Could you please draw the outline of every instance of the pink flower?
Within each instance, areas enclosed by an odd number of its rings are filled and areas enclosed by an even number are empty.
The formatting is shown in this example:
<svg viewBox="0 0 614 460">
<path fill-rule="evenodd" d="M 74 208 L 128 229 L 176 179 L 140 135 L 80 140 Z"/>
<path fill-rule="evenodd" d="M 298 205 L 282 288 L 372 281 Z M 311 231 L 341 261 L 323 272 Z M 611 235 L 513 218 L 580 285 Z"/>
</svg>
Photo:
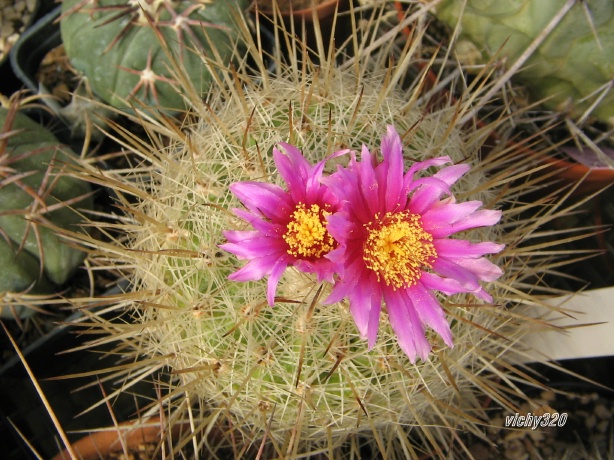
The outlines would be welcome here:
<svg viewBox="0 0 614 460">
<path fill-rule="evenodd" d="M 447 166 L 430 177 L 414 178 L 415 173 L 452 162 L 447 156 L 414 163 L 405 174 L 401 140 L 394 128 L 389 126 L 381 144 L 383 160 L 379 163 L 364 145 L 360 162 L 353 155 L 348 168 L 341 168 L 323 181 L 340 201 L 340 210 L 328 217 L 328 230 L 339 245 L 325 256 L 335 263 L 335 271 L 339 276 L 326 303 L 333 303 L 348 297 L 351 312 L 361 335 L 368 339 L 369 349 L 376 343 L 382 299 L 385 303 L 391 324 L 402 348 L 413 363 L 418 355 L 424 361 L 432 348 L 425 336 L 425 326 L 429 326 L 440 335 L 448 346 L 453 347 L 452 334 L 443 310 L 433 291 L 439 291 L 445 294 L 470 293 L 490 303 L 493 298 L 480 286 L 480 281 L 493 281 L 501 275 L 502 270 L 482 256 L 500 252 L 505 246 L 489 242 L 472 243 L 466 240 L 448 238 L 455 233 L 474 228 L 495 225 L 501 218 L 501 211 L 479 210 L 481 201 L 456 202 L 450 188 L 471 167 L 463 164 Z"/>
<path fill-rule="evenodd" d="M 300 271 L 315 273 L 319 281 L 326 280 L 333 282 L 332 262 L 324 257 L 337 245 L 327 230 L 326 217 L 338 209 L 338 199 L 320 182 L 323 172 L 325 160 L 311 166 L 296 147 L 285 143 L 279 143 L 287 155 L 282 154 L 277 148 L 273 148 L 273 156 L 276 167 L 288 186 L 287 192 L 275 184 L 249 181 L 234 183 L 229 187 L 247 209 L 233 209 L 234 213 L 252 226 L 254 230 L 242 231 L 225 231 L 224 235 L 229 242 L 219 247 L 249 262 L 243 267 L 229 276 L 230 281 L 251 281 L 260 279 L 268 275 L 267 300 L 269 305 L 273 305 L 278 282 L 287 267 L 294 266 Z M 334 157 L 348 152 L 344 150 L 334 153 Z"/>
</svg>

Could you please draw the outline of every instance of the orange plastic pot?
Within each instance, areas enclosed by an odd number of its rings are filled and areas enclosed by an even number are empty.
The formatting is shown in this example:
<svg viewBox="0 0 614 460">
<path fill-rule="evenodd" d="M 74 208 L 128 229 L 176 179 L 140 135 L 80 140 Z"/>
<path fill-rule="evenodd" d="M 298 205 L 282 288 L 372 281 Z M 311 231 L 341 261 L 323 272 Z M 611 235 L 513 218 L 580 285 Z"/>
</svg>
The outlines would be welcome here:
<svg viewBox="0 0 614 460">
<path fill-rule="evenodd" d="M 114 454 L 122 453 L 125 447 L 130 452 L 137 452 L 140 446 L 158 443 L 163 439 L 164 434 L 158 417 L 154 417 L 145 423 L 127 422 L 120 424 L 118 429 L 112 429 L 92 432 L 71 444 L 70 450 L 66 449 L 54 456 L 52 460 L 66 460 L 71 459 L 73 453 L 79 460 L 97 460 L 101 458 L 106 458 Z"/>
<path fill-rule="evenodd" d="M 544 174 L 552 173 L 552 179 L 564 184 L 579 184 L 574 191 L 574 196 L 585 196 L 599 191 L 614 183 L 614 169 L 604 167 L 594 168 L 589 167 L 577 162 L 553 157 L 545 157 L 541 160 L 547 165 L 543 170 Z"/>
</svg>

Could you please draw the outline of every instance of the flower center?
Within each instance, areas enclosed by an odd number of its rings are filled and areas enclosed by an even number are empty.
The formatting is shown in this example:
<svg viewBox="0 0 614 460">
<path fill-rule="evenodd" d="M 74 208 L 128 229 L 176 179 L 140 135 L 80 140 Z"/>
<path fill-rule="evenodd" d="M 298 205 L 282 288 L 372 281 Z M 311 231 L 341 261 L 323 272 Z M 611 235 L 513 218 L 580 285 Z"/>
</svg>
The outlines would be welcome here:
<svg viewBox="0 0 614 460">
<path fill-rule="evenodd" d="M 388 212 L 382 218 L 379 213 L 375 217 L 375 221 L 364 225 L 369 233 L 364 245 L 363 259 L 368 268 L 376 272 L 378 281 L 383 281 L 394 290 L 415 285 L 420 278 L 423 268 L 429 268 L 438 255 L 432 241 L 432 236 L 423 229 L 418 215 L 406 211 L 397 213 Z"/>
<path fill-rule="evenodd" d="M 283 238 L 289 246 L 287 252 L 295 257 L 306 258 L 320 258 L 334 248 L 335 241 L 325 228 L 327 224 L 325 218 L 330 212 L 321 209 L 319 205 L 313 204 L 307 209 L 304 203 L 299 203 L 292 215 L 292 220 L 288 223 L 286 232 L 283 236 Z"/>
</svg>

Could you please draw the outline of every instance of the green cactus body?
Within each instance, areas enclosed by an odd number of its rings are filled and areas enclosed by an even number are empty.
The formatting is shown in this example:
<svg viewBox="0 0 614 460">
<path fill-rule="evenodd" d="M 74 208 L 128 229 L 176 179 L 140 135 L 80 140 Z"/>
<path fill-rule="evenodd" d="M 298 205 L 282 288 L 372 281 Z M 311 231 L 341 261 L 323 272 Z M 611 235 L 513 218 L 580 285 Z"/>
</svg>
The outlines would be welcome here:
<svg viewBox="0 0 614 460">
<path fill-rule="evenodd" d="M 35 310 L 24 305 L 17 300 L 20 292 L 27 292 L 30 294 L 40 294 L 52 291 L 53 285 L 49 282 L 45 276 L 39 278 L 40 268 L 40 260 L 28 252 L 23 250 L 17 253 L 13 242 L 9 243 L 4 239 L 0 237 L 0 294 L 4 296 L 4 300 L 0 305 L 0 317 L 5 318 L 13 318 L 16 316 L 22 318 L 28 317 L 34 314 Z M 14 294 L 17 302 L 11 302 L 10 297 Z"/>
<path fill-rule="evenodd" d="M 614 123 L 614 91 L 610 90 L 614 76 L 614 3 L 610 0 L 577 1 L 527 61 L 517 76 L 518 80 L 525 84 L 536 100 L 549 98 L 543 103 L 551 109 L 570 112 L 572 116 L 580 116 L 596 102 L 591 115 L 604 122 Z M 563 5 L 562 1 L 554 0 L 468 0 L 463 12 L 463 1 L 445 0 L 436 6 L 436 15 L 453 27 L 461 20 L 461 36 L 473 42 L 484 55 L 486 60 L 502 49 L 498 56 L 507 58 L 508 65 L 513 64 L 556 15 Z"/>
<path fill-rule="evenodd" d="M 172 448 L 175 456 L 186 443 L 195 446 L 192 455 L 246 458 L 306 458 L 313 454 L 334 458 L 358 458 L 366 444 L 383 458 L 415 458 L 425 451 L 442 458 L 453 456 L 451 442 L 461 431 L 483 436 L 478 425 L 489 418 L 482 401 L 484 396 L 509 410 L 515 398 L 527 399 L 517 384 L 528 376 L 516 368 L 524 337 L 536 323 L 526 311 L 544 303 L 536 298 L 543 275 L 552 266 L 547 244 L 539 244 L 542 225 L 561 213 L 558 202 L 541 214 L 543 202 L 536 204 L 538 217 L 521 218 L 531 208 L 524 194 L 536 189 L 510 182 L 530 175 L 532 161 L 501 143 L 481 162 L 479 149 L 501 120 L 474 132 L 458 116 L 471 108 L 475 93 L 467 93 L 461 102 L 447 104 L 427 91 L 419 79 L 410 79 L 416 49 L 405 47 L 398 57 L 395 42 L 355 29 L 356 61 L 342 54 L 322 57 L 317 66 L 274 54 L 275 70 L 268 73 L 255 42 L 248 47 L 260 72 L 256 78 L 239 67 L 221 69 L 224 84 L 203 103 L 200 93 L 185 93 L 190 106 L 185 118 L 173 123 L 155 109 L 143 121 L 151 143 L 125 142 L 142 161 L 136 168 L 90 173 L 96 182 L 107 180 L 118 192 L 127 213 L 119 222 L 95 222 L 122 235 L 104 248 L 88 238 L 83 243 L 95 249 L 92 266 L 113 266 L 130 278 L 131 288 L 125 295 L 111 300 L 118 322 L 92 311 L 93 320 L 84 326 L 106 336 L 99 343 L 118 342 L 115 349 L 129 365 L 107 370 L 119 379 L 118 393 L 147 378 L 154 381 L 161 397 L 154 405 L 147 401 L 148 414 L 164 413 L 164 431 L 169 434 L 180 424 L 191 428 Z M 460 201 L 480 200 L 486 208 L 502 206 L 505 210 L 500 226 L 475 229 L 458 237 L 474 241 L 494 241 L 506 244 L 506 253 L 490 257 L 506 270 L 496 282 L 483 284 L 494 299 L 493 305 L 476 301 L 471 294 L 439 295 L 454 337 L 453 349 L 430 329 L 426 335 L 434 350 L 428 360 L 412 363 L 399 345 L 384 305 L 373 349 L 360 335 L 347 301 L 324 304 L 332 286 L 290 266 L 279 281 L 274 307 L 267 306 L 267 280 L 236 282 L 227 278 L 245 263 L 221 248 L 227 230 L 247 230 L 250 226 L 231 211 L 242 206 L 229 187 L 238 181 L 260 181 L 286 187 L 273 160 L 272 149 L 282 141 L 297 146 L 311 165 L 342 149 L 378 148 L 389 124 L 402 135 L 406 169 L 412 162 L 448 155 L 454 162 L 472 165 L 451 190 Z M 327 162 L 327 173 L 348 162 L 347 155 Z M 278 31 L 277 40 L 292 39 L 289 31 Z M 127 311 L 134 316 L 134 323 L 124 321 Z M 374 52 L 370 40 L 381 43 Z"/>
<path fill-rule="evenodd" d="M 320 287 L 313 276 L 290 269 L 282 280 L 277 294 L 286 299 L 270 307 L 265 303 L 266 280 L 245 283 L 229 282 L 227 276 L 238 267 L 236 258 L 216 247 L 225 241 L 222 232 L 240 224 L 228 211 L 239 204 L 227 187 L 237 180 L 279 180 L 272 161 L 271 149 L 281 141 L 289 141 L 300 148 L 312 164 L 345 146 L 360 150 L 362 144 L 376 146 L 389 123 L 402 132 L 414 130 L 407 144 L 408 157 L 419 161 L 427 156 L 448 155 L 460 161 L 471 155 L 458 132 L 449 126 L 453 110 L 427 115 L 406 105 L 407 95 L 384 88 L 379 76 L 359 82 L 349 74 L 335 72 L 324 81 L 298 82 L 292 78 L 271 78 L 266 88 L 246 89 L 242 100 L 215 100 L 216 121 L 211 123 L 205 111 L 190 129 L 189 142 L 173 144 L 167 152 L 158 152 L 155 186 L 148 188 L 151 200 L 142 201 L 134 211 L 149 217 L 131 235 L 128 257 L 133 258 L 135 288 L 151 308 L 137 311 L 143 324 L 149 325 L 142 335 L 139 349 L 147 355 L 173 356 L 168 365 L 179 372 L 182 386 L 209 403 L 217 411 L 229 411 L 233 426 L 254 427 L 261 436 L 272 418 L 271 436 L 279 442 L 297 428 L 301 438 L 324 444 L 330 436 L 340 443 L 347 434 L 372 430 L 364 410 L 375 426 L 420 425 L 416 414 L 428 414 L 432 401 L 421 396 L 424 382 L 439 401 L 450 404 L 456 391 L 427 362 L 410 367 L 389 326 L 382 326 L 377 346 L 371 351 L 360 337 L 346 303 L 322 305 L 330 286 Z M 454 350 L 447 349 L 434 334 L 429 337 L 451 362 L 470 355 L 470 351 L 488 335 L 464 323 L 456 322 L 454 328 L 459 339 Z M 464 179 L 464 187 L 470 189 L 483 178 L 479 172 Z M 461 304 L 469 300 L 459 295 L 457 301 Z M 455 378 L 463 379 L 457 369 L 453 371 Z M 485 233 L 479 237 L 496 237 Z"/>
<path fill-rule="evenodd" d="M 212 58 L 229 64 L 237 43 L 236 17 L 247 4 L 247 0 L 222 0 L 210 1 L 162 0 L 151 2 L 123 0 L 92 0 L 85 2 L 81 0 L 64 0 L 62 6 L 61 33 L 66 52 L 73 66 L 86 76 L 94 92 L 106 102 L 115 107 L 126 108 L 129 104 L 164 107 L 171 112 L 181 111 L 185 105 L 181 95 L 184 82 L 175 81 L 168 53 L 185 69 L 185 74 L 196 90 L 203 93 L 208 91 L 212 80 L 211 69 L 202 57 Z"/>
<path fill-rule="evenodd" d="M 12 121 L 8 109 L 0 108 L 0 125 L 8 135 L 3 148 L 0 194 L 0 230 L 2 234 L 0 273 L 0 291 L 5 292 L 38 294 L 51 291 L 53 284 L 60 285 L 66 282 L 84 258 L 84 253 L 64 243 L 53 227 L 57 227 L 71 231 L 77 231 L 82 218 L 74 209 L 91 209 L 93 205 L 90 185 L 78 179 L 58 174 L 63 165 L 76 162 L 74 153 L 60 143 L 51 132 L 36 123 L 23 114 L 17 113 Z M 61 203 L 76 199 L 68 206 Z M 42 265 L 42 276 L 38 276 Z"/>
</svg>

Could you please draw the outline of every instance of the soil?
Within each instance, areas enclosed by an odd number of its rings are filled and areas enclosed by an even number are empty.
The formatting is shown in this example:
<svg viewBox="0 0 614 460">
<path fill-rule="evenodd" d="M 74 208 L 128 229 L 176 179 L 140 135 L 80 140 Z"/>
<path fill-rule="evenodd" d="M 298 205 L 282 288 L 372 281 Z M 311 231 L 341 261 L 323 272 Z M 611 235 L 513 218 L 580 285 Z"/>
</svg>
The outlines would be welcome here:
<svg viewBox="0 0 614 460">
<path fill-rule="evenodd" d="M 470 452 L 476 460 L 493 460 L 502 458 L 508 460 L 526 460 L 536 458 L 547 460 L 553 460 L 561 458 L 587 459 L 598 458 L 612 458 L 610 440 L 613 427 L 614 401 L 611 396 L 611 392 L 582 391 L 576 392 L 564 392 L 544 391 L 537 400 L 542 402 L 543 406 L 533 411 L 527 406 L 520 405 L 524 413 L 539 415 L 546 413 L 557 414 L 555 422 L 553 416 L 547 426 L 511 428 L 505 428 L 505 418 L 515 414 L 505 413 L 500 410 L 493 411 L 489 418 L 491 426 L 486 430 L 487 440 L 469 439 L 467 443 Z"/>
<path fill-rule="evenodd" d="M 45 313 L 38 313 L 26 319 L 16 320 L 3 320 L 4 324 L 19 348 L 23 350 L 52 331 L 76 311 L 67 305 L 58 306 L 54 305 L 43 306 Z M 78 298 L 90 296 L 92 289 L 96 295 L 101 295 L 116 283 L 116 279 L 112 275 L 105 272 L 99 271 L 94 279 L 94 285 L 90 286 L 90 280 L 86 271 L 80 267 L 67 285 L 57 289 L 66 298 Z M 16 355 L 9 339 L 4 332 L 0 330 L 0 367 Z"/>
<path fill-rule="evenodd" d="M 0 0 L 0 61 L 4 59 L 8 54 L 12 46 L 18 39 L 21 34 L 29 23 L 37 4 L 34 0 Z"/>
<path fill-rule="evenodd" d="M 53 96 L 58 98 L 62 103 L 62 105 L 67 105 L 71 100 L 71 92 L 76 89 L 79 80 L 78 73 L 70 64 L 66 55 L 63 45 L 60 45 L 47 53 L 41 62 L 36 78 Z"/>
</svg>

